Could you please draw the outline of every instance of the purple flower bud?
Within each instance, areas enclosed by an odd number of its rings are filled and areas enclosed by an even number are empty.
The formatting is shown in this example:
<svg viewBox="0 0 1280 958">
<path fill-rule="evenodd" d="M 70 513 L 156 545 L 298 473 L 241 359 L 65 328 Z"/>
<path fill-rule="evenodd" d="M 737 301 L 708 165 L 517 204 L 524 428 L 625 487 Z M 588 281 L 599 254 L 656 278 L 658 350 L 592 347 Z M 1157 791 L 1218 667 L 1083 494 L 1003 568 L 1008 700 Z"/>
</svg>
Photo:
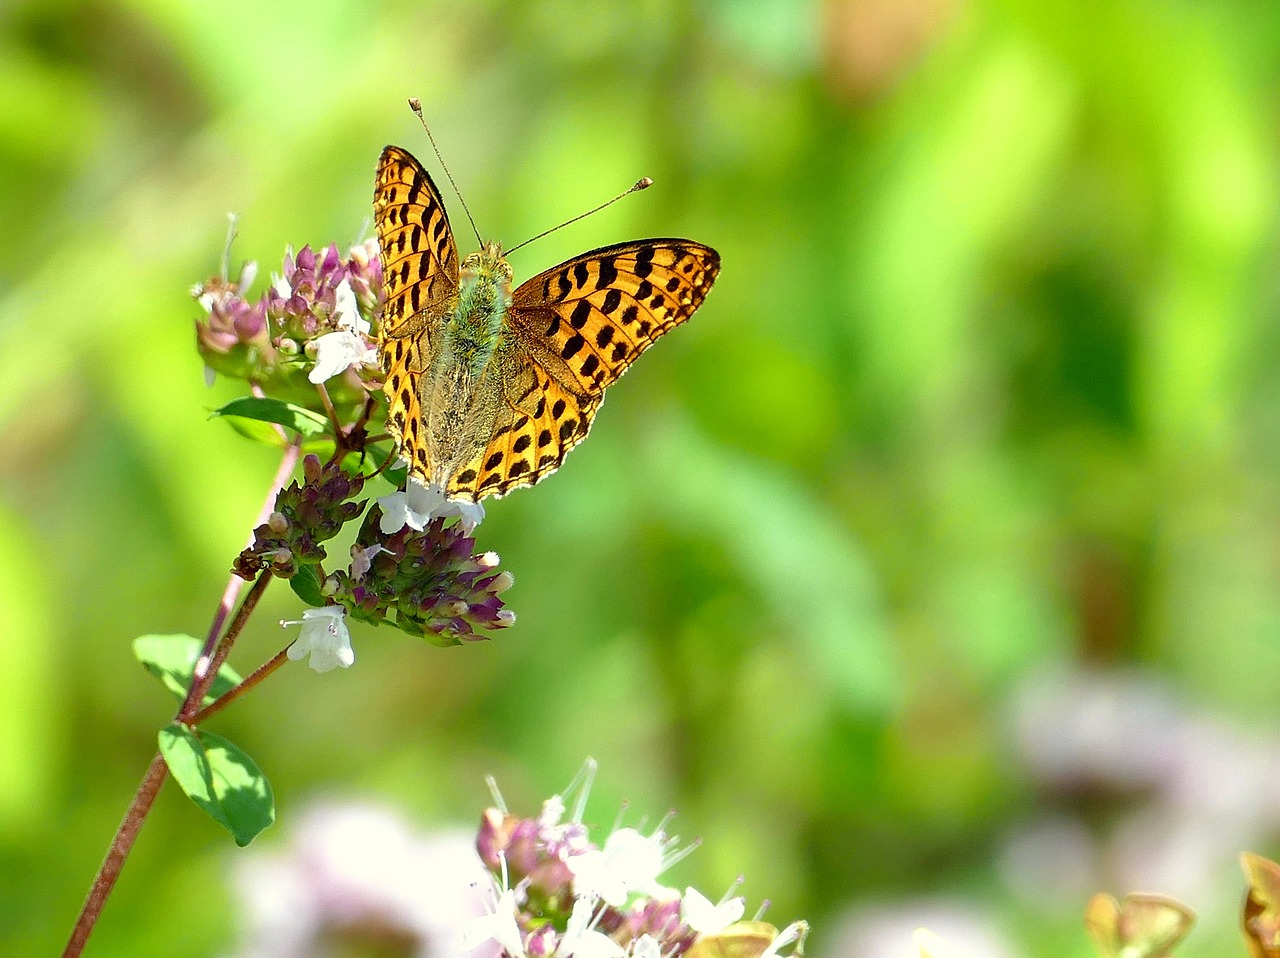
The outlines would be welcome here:
<svg viewBox="0 0 1280 958">
<path fill-rule="evenodd" d="M 341 265 L 342 259 L 336 244 L 330 244 L 326 251 L 318 272 L 322 276 L 332 273 Z"/>
<path fill-rule="evenodd" d="M 486 808 L 482 814 L 481 825 L 476 837 L 476 846 L 478 854 L 487 867 L 495 871 L 500 870 L 502 858 L 509 844 L 511 833 L 518 820 L 511 816 L 506 815 L 496 808 Z"/>
<path fill-rule="evenodd" d="M 530 935 L 526 943 L 526 953 L 532 957 L 543 958 L 554 954 L 559 946 L 559 935 L 552 926 L 544 926 Z"/>
</svg>

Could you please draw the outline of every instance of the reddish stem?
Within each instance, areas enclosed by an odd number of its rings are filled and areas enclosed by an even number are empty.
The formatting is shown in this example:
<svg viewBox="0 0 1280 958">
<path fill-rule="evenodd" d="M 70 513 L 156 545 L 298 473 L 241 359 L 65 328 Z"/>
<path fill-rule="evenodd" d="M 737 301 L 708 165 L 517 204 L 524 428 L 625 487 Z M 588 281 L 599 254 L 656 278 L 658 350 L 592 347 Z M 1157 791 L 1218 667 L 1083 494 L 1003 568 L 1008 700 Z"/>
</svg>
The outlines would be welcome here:
<svg viewBox="0 0 1280 958">
<path fill-rule="evenodd" d="M 210 661 L 223 625 L 230 610 L 234 605 L 245 580 L 232 573 L 228 582 L 208 634 L 194 673 L 197 680 L 210 672 Z M 301 436 L 286 448 L 276 474 L 258 515 L 253 524 L 245 548 L 253 544 L 256 528 L 266 522 L 274 508 L 278 495 L 294 472 L 300 455 Z"/>
<path fill-rule="evenodd" d="M 287 660 L 287 646 L 230 690 L 195 714 L 188 724 L 195 726 L 200 724 L 213 715 L 221 711 L 260 683 L 267 677 L 282 666 Z"/>
<path fill-rule="evenodd" d="M 127 857 L 167 775 L 167 768 L 161 755 L 156 753 L 128 809 L 94 881 L 63 954 L 63 958 L 79 958 L 122 869 Z M 188 721 L 202 700 L 230 649 L 272 577 L 269 571 L 264 571 L 255 582 L 220 642 L 218 636 L 244 581 L 233 574 L 224 592 L 193 674 L 193 682 L 186 699 L 176 715 L 177 721 Z M 278 494 L 293 473 L 300 454 L 300 438 L 287 447 L 253 529 L 265 522 L 273 509 Z M 248 543 L 254 541 L 252 531 Z"/>
<path fill-rule="evenodd" d="M 175 717 L 176 721 L 191 725 L 191 718 L 198 711 L 199 706 L 247 621 L 272 578 L 270 569 L 262 571 L 245 597 L 216 650 L 204 675 L 195 675 L 185 700 Z"/>
<path fill-rule="evenodd" d="M 151 807 L 167 775 L 167 767 L 161 755 L 156 753 L 111 844 L 64 951 L 63 958 L 78 958 L 81 954 Z"/>
</svg>

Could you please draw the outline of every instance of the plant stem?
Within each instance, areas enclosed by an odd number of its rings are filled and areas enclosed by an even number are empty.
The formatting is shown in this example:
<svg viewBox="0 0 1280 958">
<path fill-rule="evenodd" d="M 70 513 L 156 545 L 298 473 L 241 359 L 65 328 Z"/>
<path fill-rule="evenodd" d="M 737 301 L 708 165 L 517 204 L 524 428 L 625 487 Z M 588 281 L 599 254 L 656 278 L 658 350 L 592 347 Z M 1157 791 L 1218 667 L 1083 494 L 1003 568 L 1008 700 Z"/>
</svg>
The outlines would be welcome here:
<svg viewBox="0 0 1280 958">
<path fill-rule="evenodd" d="M 168 769 L 161 755 L 157 751 L 115 836 L 93 884 L 63 954 L 63 958 L 79 958 L 142 826 L 167 775 Z"/>
<path fill-rule="evenodd" d="M 287 660 L 288 645 L 260 667 L 226 693 L 196 713 L 188 724 L 195 726 L 200 724 L 213 715 L 221 711 L 257 685 L 284 664 Z"/>
<path fill-rule="evenodd" d="M 287 446 L 270 488 L 247 539 L 246 548 L 253 544 L 256 528 L 266 522 L 274 508 L 277 497 L 295 470 L 300 454 L 301 436 Z M 197 678 L 207 673 L 217 640 L 227 616 L 234 604 L 245 581 L 233 573 L 229 579 L 219 606 L 216 612 L 195 670 Z"/>
<path fill-rule="evenodd" d="M 203 675 L 196 671 L 186 698 L 174 719 L 189 724 L 236 640 L 272 578 L 271 570 L 263 570 L 254 582 L 218 645 Z"/>
<path fill-rule="evenodd" d="M 63 953 L 63 958 L 79 958 L 169 771 L 162 757 L 158 752 L 151 762 L 100 867 Z M 265 571 L 257 578 L 219 643 L 222 626 L 239 593 L 243 580 L 233 575 L 225 589 L 194 671 L 192 685 L 176 716 L 176 721 L 189 722 L 246 622 L 272 577 L 269 571 Z M 300 452 L 300 438 L 287 447 L 253 529 L 264 523 L 274 507 L 276 498 L 296 468 Z M 268 671 L 254 680 L 254 684 L 264 679 Z M 251 530 L 249 539 L 251 545 L 254 534 Z"/>
</svg>

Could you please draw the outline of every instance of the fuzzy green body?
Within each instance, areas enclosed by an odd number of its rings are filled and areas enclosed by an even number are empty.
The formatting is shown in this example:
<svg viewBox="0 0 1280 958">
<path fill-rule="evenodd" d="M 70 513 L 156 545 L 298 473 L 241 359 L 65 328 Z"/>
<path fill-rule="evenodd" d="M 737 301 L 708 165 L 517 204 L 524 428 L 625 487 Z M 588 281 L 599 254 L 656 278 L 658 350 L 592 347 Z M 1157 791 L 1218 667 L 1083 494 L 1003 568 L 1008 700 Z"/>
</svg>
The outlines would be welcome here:
<svg viewBox="0 0 1280 958">
<path fill-rule="evenodd" d="M 431 438 L 433 482 L 443 485 L 484 447 L 492 432 L 502 395 L 501 385 L 510 352 L 510 332 L 505 319 L 511 303 L 511 271 L 497 243 L 485 243 L 481 250 L 468 256 L 460 269 L 457 297 L 441 318 L 441 329 L 424 385 L 423 406 L 427 411 L 428 434 Z"/>
</svg>

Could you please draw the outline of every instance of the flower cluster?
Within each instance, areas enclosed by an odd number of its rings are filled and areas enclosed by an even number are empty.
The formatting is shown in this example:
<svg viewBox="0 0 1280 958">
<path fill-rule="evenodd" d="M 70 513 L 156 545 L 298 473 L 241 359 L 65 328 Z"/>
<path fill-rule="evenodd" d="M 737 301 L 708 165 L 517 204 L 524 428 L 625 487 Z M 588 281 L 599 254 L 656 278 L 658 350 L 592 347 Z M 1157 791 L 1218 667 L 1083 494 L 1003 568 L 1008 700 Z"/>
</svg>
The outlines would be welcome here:
<svg viewBox="0 0 1280 958">
<path fill-rule="evenodd" d="M 281 578 L 292 578 L 302 565 L 319 564 L 327 555 L 320 543 L 333 537 L 345 523 L 357 517 L 364 508 L 365 502 L 350 501 L 363 489 L 364 476 L 349 474 L 333 463 L 323 466 L 315 455 L 308 455 L 303 461 L 304 483 L 296 481 L 278 494 L 274 510 L 266 522 L 255 530 L 253 544 L 241 553 L 232 568 L 235 573 L 245 579 L 252 579 L 265 567 Z"/>
<path fill-rule="evenodd" d="M 752 958 L 774 958 L 785 953 L 800 954 L 808 925 L 799 921 L 781 931 L 762 921 L 741 921 L 746 903 L 741 896 L 727 897 L 716 905 L 691 887 L 682 893 L 659 882 L 661 874 L 695 847 L 678 848 L 678 840 L 664 832 L 665 821 L 647 834 L 630 827 L 617 828 L 597 847 L 581 819 L 595 766 L 589 761 L 577 781 L 584 783 L 567 821 L 565 796 L 555 796 L 546 802 L 538 818 L 522 818 L 509 814 L 498 795 L 498 806 L 484 812 L 476 846 L 494 880 L 488 914 L 471 922 L 462 936 L 464 950 L 495 941 L 506 958 L 625 958 L 671 958 L 688 953 L 693 958 L 737 953 Z"/>
<path fill-rule="evenodd" d="M 317 383 L 341 375 L 339 391 L 362 392 L 356 371 L 377 365 L 377 350 L 370 331 L 381 311 L 382 274 L 376 239 L 353 247 L 344 259 L 332 243 L 319 255 L 308 246 L 285 256 L 282 271 L 263 294 L 252 300 L 246 295 L 257 273 L 256 264 L 247 264 L 236 281 L 217 276 L 192 288 L 192 294 L 207 315 L 196 323 L 197 347 L 209 371 L 261 384 L 267 392 L 280 396 L 315 395 L 302 379 Z"/>
<path fill-rule="evenodd" d="M 474 555 L 475 541 L 460 522 L 446 526 L 443 518 L 436 519 L 420 530 L 407 523 L 388 535 L 383 532 L 383 514 L 378 506 L 372 507 L 352 548 L 353 560 L 350 571 L 331 574 L 325 588 L 338 597 L 354 618 L 378 624 L 388 622 L 408 633 L 444 646 L 485 637 L 480 632 L 502 629 L 514 624 L 515 614 L 505 608 L 500 595 L 513 584 L 511 573 L 497 570 L 498 558 L 493 552 Z"/>
</svg>

